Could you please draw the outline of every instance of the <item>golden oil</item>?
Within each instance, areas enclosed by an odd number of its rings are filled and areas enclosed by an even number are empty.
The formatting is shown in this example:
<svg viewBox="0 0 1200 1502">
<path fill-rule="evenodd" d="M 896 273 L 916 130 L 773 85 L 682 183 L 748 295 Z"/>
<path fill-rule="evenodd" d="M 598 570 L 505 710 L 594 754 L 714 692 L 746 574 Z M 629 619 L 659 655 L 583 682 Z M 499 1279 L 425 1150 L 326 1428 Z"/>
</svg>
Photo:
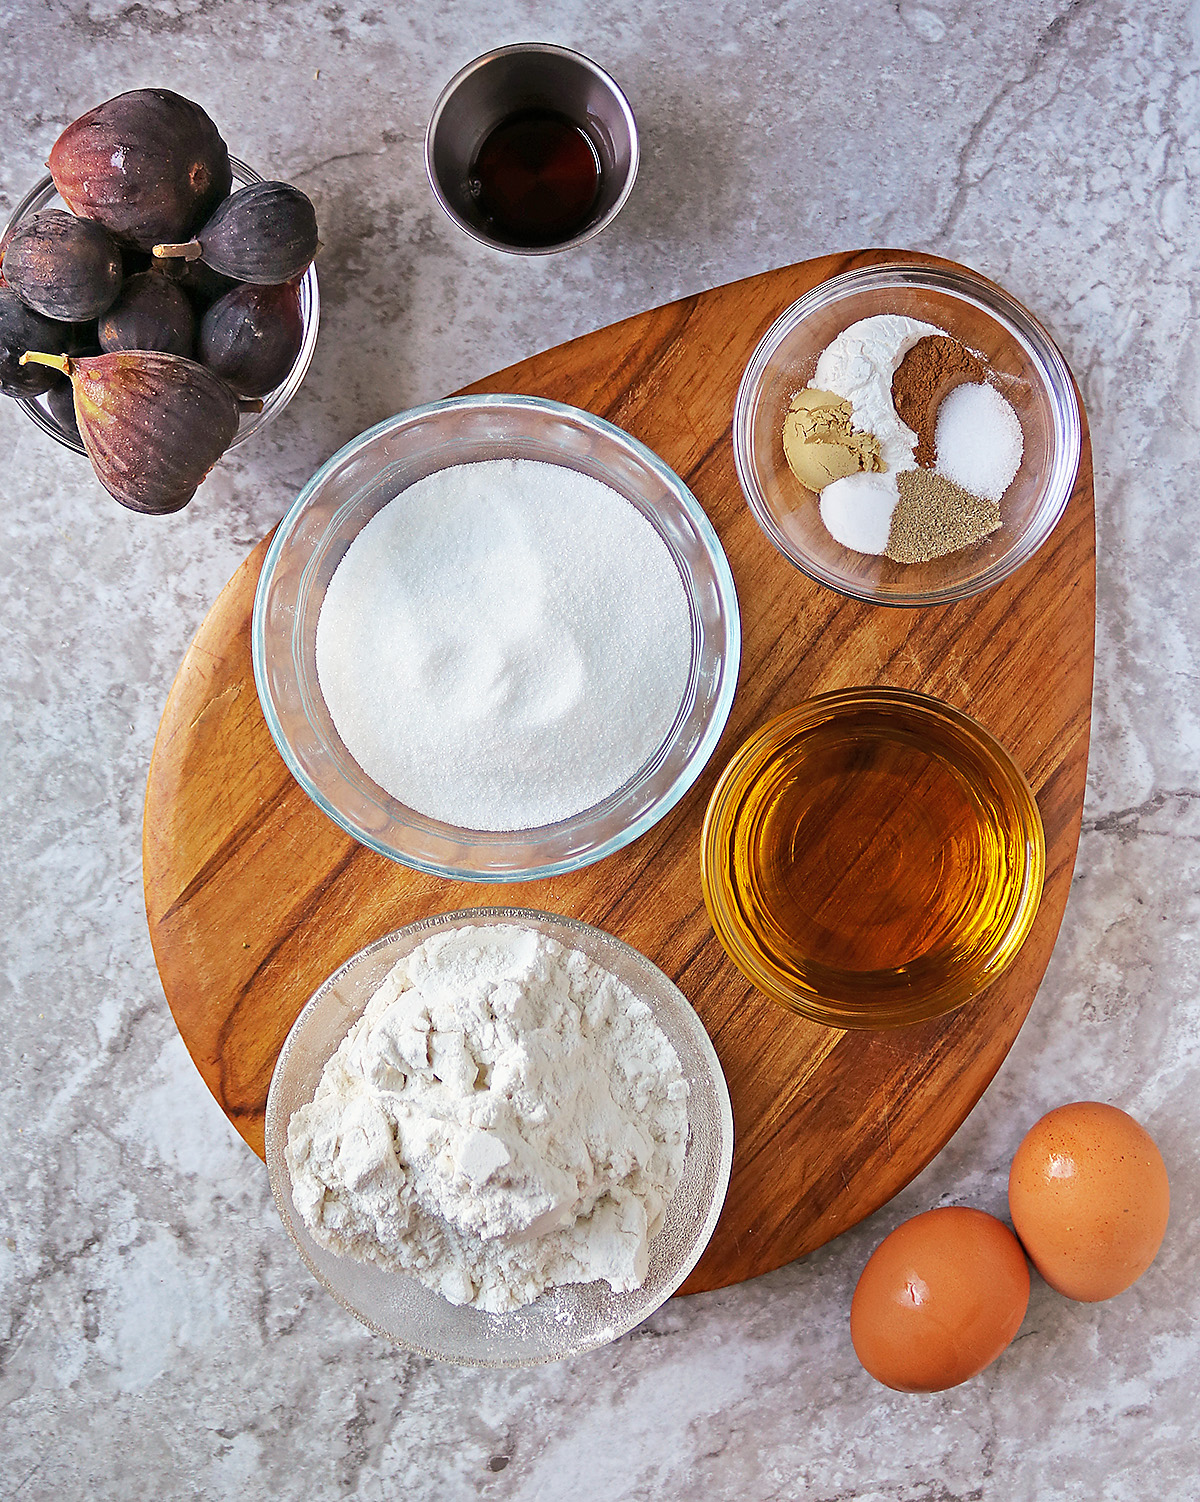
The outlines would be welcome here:
<svg viewBox="0 0 1200 1502">
<path fill-rule="evenodd" d="M 863 689 L 819 696 L 769 723 L 735 754 L 710 799 L 702 846 L 703 891 L 716 932 L 735 963 L 765 993 L 804 1015 L 840 1026 L 891 1026 L 939 1015 L 976 995 L 1011 963 L 1033 922 L 1044 876 L 1044 832 L 1033 795 L 1013 760 L 981 726 L 938 700 L 897 690 Z"/>
</svg>

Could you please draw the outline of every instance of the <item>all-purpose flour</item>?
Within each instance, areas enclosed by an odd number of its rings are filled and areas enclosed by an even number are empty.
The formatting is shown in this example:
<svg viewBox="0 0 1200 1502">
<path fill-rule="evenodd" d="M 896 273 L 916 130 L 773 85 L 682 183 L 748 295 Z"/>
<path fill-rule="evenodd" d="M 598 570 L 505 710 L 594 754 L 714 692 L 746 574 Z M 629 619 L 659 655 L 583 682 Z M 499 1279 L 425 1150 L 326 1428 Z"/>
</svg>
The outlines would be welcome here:
<svg viewBox="0 0 1200 1502">
<path fill-rule="evenodd" d="M 525 927 L 464 926 L 433 935 L 396 966 L 323 1071 L 313 1102 L 293 1113 L 286 1147 L 295 1205 L 318 1242 L 340 1252 L 412 1273 L 453 1302 L 500 1313 L 529 1302 L 549 1287 L 604 1278 L 616 1292 L 639 1287 L 646 1277 L 648 1249 L 680 1177 L 688 1133 L 685 1081 L 676 1054 L 647 1007 L 624 984 L 581 954 Z"/>
<path fill-rule="evenodd" d="M 565 466 L 511 458 L 454 466 L 420 479 L 380 510 L 354 539 L 328 585 L 316 632 L 316 663 L 321 690 L 341 739 L 360 766 L 399 801 L 431 818 L 482 831 L 530 829 L 563 820 L 602 801 L 629 780 L 663 743 L 683 702 L 691 666 L 692 627 L 687 597 L 671 553 L 645 516 L 609 486 Z"/>
</svg>

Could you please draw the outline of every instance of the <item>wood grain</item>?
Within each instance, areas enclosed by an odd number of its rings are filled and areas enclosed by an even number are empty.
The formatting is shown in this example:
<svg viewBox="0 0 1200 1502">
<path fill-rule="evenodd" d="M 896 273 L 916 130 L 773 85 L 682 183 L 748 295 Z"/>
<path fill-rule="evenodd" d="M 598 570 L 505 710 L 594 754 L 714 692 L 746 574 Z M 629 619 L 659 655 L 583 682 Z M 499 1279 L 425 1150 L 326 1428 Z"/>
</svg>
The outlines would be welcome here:
<svg viewBox="0 0 1200 1502">
<path fill-rule="evenodd" d="M 966 1116 L 1003 1060 L 1036 994 L 1062 918 L 1078 841 L 1087 758 L 1094 632 L 1094 524 L 1091 459 L 1085 421 L 1081 471 L 1064 518 L 1042 551 L 1004 584 L 961 604 L 920 610 L 883 609 L 849 601 L 802 578 L 768 543 L 745 506 L 734 471 L 729 430 L 736 384 L 756 342 L 776 315 L 807 288 L 851 267 L 899 258 L 873 250 L 783 268 L 658 308 L 529 359 L 467 389 L 551 396 L 603 415 L 653 447 L 689 483 L 717 529 L 734 570 L 745 638 L 738 694 L 722 744 L 695 788 L 666 819 L 627 849 L 575 875 L 515 885 L 450 882 L 408 871 L 358 845 L 316 810 L 283 767 L 259 710 L 250 663 L 250 613 L 266 540 L 246 560 L 219 597 L 188 652 L 167 703 L 149 771 L 144 828 L 145 890 L 151 937 L 172 1015 L 207 1084 L 246 1141 L 262 1155 L 264 1103 L 276 1053 L 307 997 L 332 970 L 377 936 L 432 912 L 492 904 L 522 904 L 580 917 L 625 938 L 674 977 L 708 1026 L 730 1083 L 736 1136 L 733 1178 L 717 1233 L 683 1291 L 715 1288 L 765 1272 L 819 1246 L 887 1201 L 933 1157 Z M 699 887 L 699 835 L 706 802 L 722 766 L 754 727 L 814 692 L 875 682 L 926 691 L 974 715 L 1006 745 L 1035 788 L 1046 829 L 1049 867 L 1036 926 L 1012 970 L 981 997 L 948 1018 L 901 1031 L 840 1033 L 795 1018 L 754 991 L 726 958 L 708 923 Z"/>
</svg>

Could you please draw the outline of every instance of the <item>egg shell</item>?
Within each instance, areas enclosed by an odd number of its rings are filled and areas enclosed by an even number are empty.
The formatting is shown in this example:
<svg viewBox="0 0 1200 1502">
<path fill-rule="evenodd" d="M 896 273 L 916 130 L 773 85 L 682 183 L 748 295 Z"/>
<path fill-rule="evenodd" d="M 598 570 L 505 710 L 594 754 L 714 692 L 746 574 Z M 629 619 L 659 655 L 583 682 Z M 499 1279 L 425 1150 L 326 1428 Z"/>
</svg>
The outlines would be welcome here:
<svg viewBox="0 0 1200 1502">
<path fill-rule="evenodd" d="M 925 1212 L 899 1225 L 875 1250 L 861 1274 L 853 1298 L 850 1318 L 852 1343 L 864 1368 L 883 1385 L 904 1392 L 935 1392 L 960 1384 L 984 1369 L 1009 1345 L 1023 1320 L 1031 1284 L 1025 1256 L 1015 1236 L 999 1219 L 970 1207 L 948 1207 Z"/>
<path fill-rule="evenodd" d="M 1027 1133 L 1014 1156 L 1009 1179 L 1009 1205 L 1014 1226 L 1037 1270 L 1052 1288 L 1070 1298 L 1088 1303 L 1110 1298 L 1128 1288 L 1150 1266 L 1161 1244 L 1169 1216 L 1169 1187 L 1166 1166 L 1152 1138 L 1139 1123 L 1121 1109 L 1099 1102 L 1076 1102 L 1048 1112 Z"/>
</svg>

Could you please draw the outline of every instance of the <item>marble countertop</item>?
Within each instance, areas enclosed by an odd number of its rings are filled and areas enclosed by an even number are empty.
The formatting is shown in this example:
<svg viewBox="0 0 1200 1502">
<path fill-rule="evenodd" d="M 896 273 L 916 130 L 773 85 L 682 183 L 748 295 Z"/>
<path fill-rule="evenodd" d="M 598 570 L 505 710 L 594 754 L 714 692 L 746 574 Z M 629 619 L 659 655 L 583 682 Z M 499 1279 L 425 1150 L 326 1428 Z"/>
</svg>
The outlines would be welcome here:
<svg viewBox="0 0 1200 1502">
<path fill-rule="evenodd" d="M 0 1 L 0 214 L 24 194 L 64 124 L 121 89 L 164 84 L 203 102 L 238 156 L 308 191 L 322 223 L 323 329 L 309 380 L 281 420 L 221 464 L 187 511 L 163 520 L 125 513 L 9 402 L 0 411 L 0 712 L 4 741 L 0 1005 L 5 1052 L 0 1280 L 0 1496 L 18 1498 L 520 1499 L 888 1499 L 1190 1499 L 1200 1496 L 1200 1272 L 1192 1231 L 1200 1201 L 1200 853 L 1196 452 L 1200 409 L 1200 10 L 1176 0 L 1039 0 L 989 7 L 958 0 L 596 5 L 464 0 L 427 8 L 332 0 Z M 265 1172 L 209 1097 L 172 1024 L 147 938 L 140 867 L 141 799 L 157 722 L 183 652 L 221 586 L 322 460 L 365 426 L 564 339 L 689 292 L 818 254 L 870 245 L 920 248 L 966 262 L 1003 284 L 1044 319 L 1077 374 L 1092 425 L 1098 529 L 1097 665 L 1089 787 L 1076 876 L 1057 948 L 1030 1018 L 990 1089 L 942 1154 L 884 1210 L 815 1255 L 748 1284 L 670 1303 L 645 1325 L 604 1350 L 552 1367 L 498 1374 L 437 1364 L 378 1341 L 329 1300 L 296 1258 L 274 1211 Z M 1108 1304 L 1070 1304 L 1036 1279 L 1018 1340 L 980 1379 L 935 1397 L 884 1390 L 858 1366 L 847 1331 L 850 1294 L 869 1251 L 902 1218 L 938 1204 L 969 1203 L 1004 1215 L 1008 1159 L 1027 1126 L 1048 1107 L 1082 1097 L 1123 1105 L 1153 1132 L 1173 1175 L 1173 1218 L 1158 1260 L 1135 1288 Z M 645 149 L 635 195 L 606 234 L 566 256 L 512 259 L 469 242 L 437 209 L 424 178 L 420 143 L 433 99 L 456 68 L 491 46 L 537 36 L 590 54 L 628 89 Z"/>
</svg>

